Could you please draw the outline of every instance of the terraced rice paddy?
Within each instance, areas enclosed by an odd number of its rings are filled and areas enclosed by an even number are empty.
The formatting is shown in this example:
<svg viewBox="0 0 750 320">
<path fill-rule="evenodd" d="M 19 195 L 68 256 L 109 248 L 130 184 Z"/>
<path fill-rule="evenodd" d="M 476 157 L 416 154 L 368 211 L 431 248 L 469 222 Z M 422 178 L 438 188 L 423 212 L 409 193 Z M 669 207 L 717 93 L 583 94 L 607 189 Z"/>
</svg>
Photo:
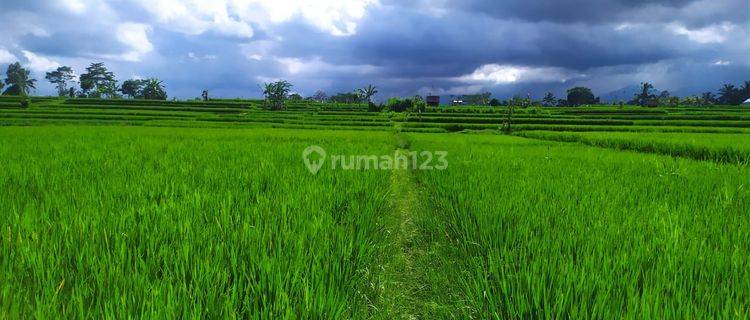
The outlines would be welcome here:
<svg viewBox="0 0 750 320">
<path fill-rule="evenodd" d="M 750 110 L 739 108 L 521 108 L 513 119 L 515 136 L 500 134 L 505 108 L 433 108 L 421 114 L 367 112 L 366 106 L 294 103 L 283 111 L 265 111 L 260 101 L 171 102 L 34 98 L 30 109 L 18 109 L 18 99 L 2 97 L 0 109 L 0 318 L 159 318 L 352 319 L 658 318 L 750 318 L 750 132 Z M 427 151 L 448 151 L 447 170 L 336 170 L 326 167 L 313 176 L 304 165 L 301 152 L 310 145 L 322 146 L 330 155 L 388 155 Z"/>
<path fill-rule="evenodd" d="M 427 112 L 406 114 L 386 112 L 367 112 L 366 105 L 323 104 L 312 102 L 291 102 L 285 111 L 275 112 L 264 110 L 262 101 L 252 100 L 185 101 L 112 100 L 35 98 L 30 109 L 20 109 L 17 99 L 2 96 L 0 100 L 0 125 L 71 124 L 110 124 L 152 126 L 212 127 L 250 127 L 339 129 L 358 130 L 390 130 L 397 125 L 402 131 L 421 132 L 453 132 L 467 130 L 497 130 L 505 120 L 506 108 L 472 107 L 445 107 L 429 108 Z M 750 108 L 737 107 L 691 108 L 650 108 L 630 107 L 622 109 L 611 107 L 571 108 L 549 108 L 534 107 L 517 110 L 513 118 L 515 130 L 582 131 L 676 132 L 748 132 L 750 125 Z"/>
</svg>

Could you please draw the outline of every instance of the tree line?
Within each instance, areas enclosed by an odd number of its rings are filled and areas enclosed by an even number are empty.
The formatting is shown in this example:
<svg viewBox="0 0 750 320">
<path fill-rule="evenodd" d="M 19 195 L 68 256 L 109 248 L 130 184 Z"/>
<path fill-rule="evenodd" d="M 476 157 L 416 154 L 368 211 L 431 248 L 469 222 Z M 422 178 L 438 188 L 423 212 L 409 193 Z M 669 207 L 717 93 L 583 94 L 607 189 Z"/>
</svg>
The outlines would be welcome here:
<svg viewBox="0 0 750 320">
<path fill-rule="evenodd" d="M 87 67 L 84 73 L 77 77 L 73 69 L 68 66 L 61 66 L 54 70 L 46 73 L 45 79 L 54 85 L 59 97 L 98 98 L 121 98 L 125 96 L 136 99 L 167 100 L 167 94 L 162 81 L 155 78 L 126 80 L 120 86 L 113 72 L 109 71 L 103 63 L 97 62 Z M 36 89 L 36 79 L 31 78 L 30 71 L 22 67 L 18 61 L 9 65 L 6 74 L 5 82 L 0 82 L 0 91 L 7 85 L 9 87 L 3 91 L 3 95 L 28 96 L 32 89 Z M 76 84 L 80 88 L 76 90 Z"/>
<path fill-rule="evenodd" d="M 157 78 L 125 80 L 120 86 L 113 72 L 109 71 L 103 63 L 97 62 L 87 67 L 84 73 L 77 77 L 70 66 L 61 66 L 45 75 L 45 79 L 55 86 L 60 97 L 99 98 L 120 98 L 124 96 L 137 99 L 166 100 L 167 95 L 163 82 Z M 420 97 L 403 99 L 395 98 L 389 99 L 386 104 L 374 105 L 371 98 L 379 91 L 373 84 L 350 92 L 339 93 L 330 97 L 324 92 L 319 90 L 312 96 L 304 98 L 297 93 L 290 93 L 293 86 L 290 82 L 282 80 L 264 84 L 262 90 L 268 108 L 275 109 L 283 109 L 285 100 L 304 100 L 347 104 L 360 103 L 368 103 L 371 109 L 403 109 L 405 105 L 415 105 L 420 107 L 424 100 Z M 718 90 L 718 95 L 709 91 L 698 95 L 683 97 L 674 96 L 667 91 L 656 92 L 653 84 L 647 82 L 641 83 L 639 90 L 631 100 L 614 102 L 621 105 L 626 104 L 644 106 L 715 105 L 739 105 L 750 99 L 750 80 L 739 86 L 727 84 Z M 517 96 L 501 101 L 495 98 L 488 92 L 461 96 L 453 100 L 472 105 L 509 106 L 529 106 L 533 105 L 552 106 L 576 106 L 601 104 L 601 99 L 594 94 L 591 89 L 584 87 L 576 87 L 568 90 L 565 99 L 557 99 L 552 92 L 548 92 L 540 101 L 531 100 L 531 94 L 526 97 Z M 31 78 L 30 71 L 22 67 L 18 61 L 9 65 L 6 72 L 6 79 L 0 83 L 0 90 L 5 95 L 28 96 L 32 89 L 36 89 L 36 79 Z M 208 100 L 207 90 L 202 99 Z"/>
<path fill-rule="evenodd" d="M 379 91 L 372 85 L 349 92 L 338 93 L 330 97 L 324 92 L 319 90 L 311 96 L 304 98 L 296 93 L 289 94 L 293 85 L 287 81 L 279 81 L 265 84 L 264 96 L 269 107 L 276 109 L 283 108 L 283 100 L 300 101 L 305 100 L 310 101 L 348 104 L 363 103 L 370 103 L 370 109 L 379 110 L 388 109 L 392 110 L 413 109 L 419 109 L 425 101 L 420 95 L 410 98 L 389 98 L 385 104 L 376 105 L 372 104 L 372 97 Z M 636 105 L 644 107 L 669 106 L 675 107 L 680 106 L 740 105 L 750 98 L 750 80 L 738 87 L 729 83 L 723 86 L 717 95 L 712 92 L 705 92 L 699 95 L 680 97 L 673 95 L 667 91 L 656 92 L 653 84 L 647 82 L 641 83 L 638 91 L 630 100 L 610 102 L 615 105 Z M 468 95 L 452 96 L 454 104 L 486 106 L 530 106 L 539 105 L 549 107 L 575 107 L 587 105 L 603 105 L 601 98 L 596 96 L 590 88 L 584 87 L 575 87 L 567 90 L 565 98 L 558 99 L 552 92 L 548 92 L 541 100 L 533 100 L 530 94 L 525 97 L 517 95 L 509 99 L 501 100 L 492 97 L 492 93 L 486 92 Z"/>
<path fill-rule="evenodd" d="M 668 91 L 657 92 L 652 84 L 647 82 L 641 83 L 638 91 L 631 100 L 610 102 L 621 105 L 636 105 L 644 107 L 669 106 L 675 107 L 680 106 L 741 105 L 750 98 L 750 81 L 747 81 L 739 87 L 731 84 L 726 84 L 719 90 L 717 95 L 710 91 L 697 95 L 682 97 L 673 95 Z M 567 90 L 567 95 L 565 99 L 559 99 L 550 91 L 540 100 L 536 101 L 531 99 L 530 95 L 526 97 L 516 96 L 511 99 L 500 101 L 492 98 L 490 93 L 462 96 L 460 99 L 470 105 L 508 106 L 508 105 L 523 106 L 540 105 L 550 107 L 556 106 L 563 107 L 575 107 L 585 105 L 595 105 L 604 104 L 599 97 L 595 96 L 591 89 L 584 87 L 577 87 Z"/>
</svg>

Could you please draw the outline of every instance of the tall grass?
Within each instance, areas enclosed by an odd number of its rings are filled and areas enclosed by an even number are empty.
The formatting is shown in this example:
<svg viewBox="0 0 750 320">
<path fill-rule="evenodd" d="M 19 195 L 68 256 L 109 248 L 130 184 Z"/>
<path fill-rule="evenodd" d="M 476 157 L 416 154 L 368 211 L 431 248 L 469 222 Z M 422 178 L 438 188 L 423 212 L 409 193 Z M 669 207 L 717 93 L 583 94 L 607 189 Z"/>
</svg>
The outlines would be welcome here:
<svg viewBox="0 0 750 320">
<path fill-rule="evenodd" d="M 319 144 L 333 153 L 387 154 L 392 147 L 390 135 L 383 133 L 318 132 L 314 133 L 277 130 L 203 130 L 166 128 L 86 127 L 0 128 L 0 206 L 3 212 L 0 216 L 0 318 L 280 318 L 361 318 L 372 312 L 371 301 L 377 300 L 378 290 L 371 285 L 378 271 L 379 251 L 386 240 L 378 221 L 388 209 L 388 172 L 374 171 L 355 172 L 323 170 L 315 177 L 301 164 L 301 151 L 310 144 Z"/>
<path fill-rule="evenodd" d="M 418 176 L 434 215 L 426 231 L 443 250 L 442 256 L 449 258 L 440 271 L 452 275 L 453 283 L 445 291 L 458 290 L 469 308 L 462 308 L 460 318 L 572 318 L 631 318 L 652 319 L 675 318 L 697 319 L 718 318 L 748 318 L 750 314 L 750 192 L 747 186 L 748 168 L 644 154 L 626 153 L 577 145 L 525 140 L 516 137 L 496 136 L 414 135 L 413 148 L 426 150 L 441 148 L 450 152 L 450 170 L 418 172 Z"/>
<path fill-rule="evenodd" d="M 744 134 L 709 134 L 687 133 L 652 133 L 596 132 L 562 133 L 528 131 L 518 134 L 525 137 L 556 141 L 571 142 L 577 142 L 589 145 L 615 149 L 664 154 L 674 156 L 725 163 L 734 163 L 745 164 L 750 163 L 750 135 Z"/>
</svg>

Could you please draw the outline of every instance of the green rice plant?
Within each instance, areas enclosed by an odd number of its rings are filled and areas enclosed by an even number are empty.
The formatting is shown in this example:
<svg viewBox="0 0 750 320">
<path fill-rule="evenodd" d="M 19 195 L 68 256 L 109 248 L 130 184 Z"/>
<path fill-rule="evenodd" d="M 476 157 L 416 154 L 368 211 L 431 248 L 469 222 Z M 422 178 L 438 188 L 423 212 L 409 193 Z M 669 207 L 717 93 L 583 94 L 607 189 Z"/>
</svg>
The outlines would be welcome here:
<svg viewBox="0 0 750 320">
<path fill-rule="evenodd" d="M 450 282 L 434 282 L 446 296 L 432 299 L 453 307 L 453 318 L 496 319 L 525 318 L 589 319 L 610 318 L 671 319 L 750 318 L 750 191 L 747 187 L 748 167 L 594 148 L 577 144 L 564 144 L 497 135 L 413 135 L 411 147 L 417 150 L 441 149 L 450 152 L 450 168 L 444 171 L 417 171 L 418 184 L 425 190 L 423 198 L 433 213 L 423 232 L 440 252 L 437 268 L 428 272 L 450 275 Z"/>
<path fill-rule="evenodd" d="M 724 163 L 736 163 L 743 164 L 750 163 L 750 134 L 707 134 L 685 133 L 635 133 L 613 132 L 604 133 L 598 132 L 561 133 L 526 131 L 518 134 L 525 137 L 555 141 L 576 142 L 588 145 L 625 150 L 653 153 Z"/>
<path fill-rule="evenodd" d="M 389 209 L 387 171 L 322 171 L 315 175 L 309 174 L 300 158 L 302 150 L 313 143 L 324 147 L 334 154 L 388 154 L 392 148 L 390 133 L 363 133 L 272 130 L 238 130 L 166 128 L 90 127 L 0 127 L 0 207 L 4 211 L 0 218 L 0 318 L 261 318 L 368 318 L 374 311 L 370 302 L 378 300 L 378 287 L 373 287 L 385 238 L 378 221 Z"/>
</svg>

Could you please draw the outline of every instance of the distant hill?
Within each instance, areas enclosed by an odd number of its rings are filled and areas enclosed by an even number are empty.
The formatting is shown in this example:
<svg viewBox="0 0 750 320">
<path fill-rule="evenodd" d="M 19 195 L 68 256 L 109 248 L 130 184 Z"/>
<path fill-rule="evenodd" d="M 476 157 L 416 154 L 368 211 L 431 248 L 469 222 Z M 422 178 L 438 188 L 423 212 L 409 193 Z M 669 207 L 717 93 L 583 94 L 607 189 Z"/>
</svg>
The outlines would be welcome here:
<svg viewBox="0 0 750 320">
<path fill-rule="evenodd" d="M 632 86 L 627 86 L 617 90 L 604 94 L 600 96 L 602 102 L 611 103 L 617 103 L 621 101 L 626 102 L 633 99 L 636 94 L 640 91 L 640 85 L 630 85 Z"/>
</svg>

